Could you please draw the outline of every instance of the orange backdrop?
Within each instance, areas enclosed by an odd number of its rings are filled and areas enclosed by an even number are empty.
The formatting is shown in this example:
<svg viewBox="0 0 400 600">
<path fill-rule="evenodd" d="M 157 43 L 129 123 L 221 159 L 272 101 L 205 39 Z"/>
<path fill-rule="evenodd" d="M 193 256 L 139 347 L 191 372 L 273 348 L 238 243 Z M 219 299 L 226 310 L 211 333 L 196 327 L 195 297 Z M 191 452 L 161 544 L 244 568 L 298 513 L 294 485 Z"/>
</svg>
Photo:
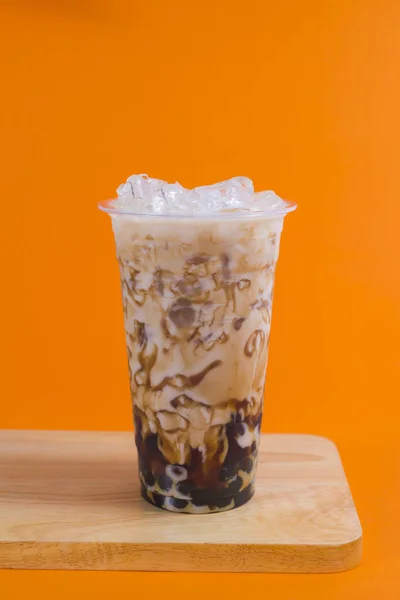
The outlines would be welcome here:
<svg viewBox="0 0 400 600">
<path fill-rule="evenodd" d="M 134 171 L 193 186 L 239 175 L 251 176 L 258 188 L 270 188 L 299 203 L 299 210 L 286 219 L 276 285 L 273 330 L 267 381 L 265 430 L 310 432 L 334 438 L 342 452 L 366 534 L 364 564 L 354 573 L 322 578 L 295 577 L 173 575 L 0 573 L 0 585 L 10 599 L 49 586 L 48 597 L 66 598 L 79 592 L 105 598 L 114 590 L 125 599 L 154 581 L 169 599 L 178 584 L 185 595 L 228 589 L 233 596 L 262 589 L 278 598 L 338 597 L 345 589 L 360 598 L 398 597 L 400 560 L 395 548 L 399 492 L 393 436 L 399 432 L 400 302 L 400 183 L 398 148 L 400 137 L 400 3 L 395 0 L 140 0 L 1 0 L 1 32 L 2 90 L 0 115 L 2 136 L 1 305 L 2 325 L 1 428 L 131 429 L 131 416 L 118 273 L 109 219 L 95 209 L 97 201 L 113 196 L 116 186 Z"/>
</svg>

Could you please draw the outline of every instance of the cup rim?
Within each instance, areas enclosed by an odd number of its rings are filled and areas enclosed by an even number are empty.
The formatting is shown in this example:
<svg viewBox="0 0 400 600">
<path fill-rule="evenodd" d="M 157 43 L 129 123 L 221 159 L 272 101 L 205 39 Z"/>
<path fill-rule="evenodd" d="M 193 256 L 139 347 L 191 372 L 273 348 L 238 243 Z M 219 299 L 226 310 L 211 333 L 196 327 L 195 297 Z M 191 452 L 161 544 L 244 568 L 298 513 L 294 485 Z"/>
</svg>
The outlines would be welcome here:
<svg viewBox="0 0 400 600">
<path fill-rule="evenodd" d="M 261 211 L 235 212 L 221 211 L 212 213 L 202 214 L 196 213 L 192 214 L 184 213 L 147 213 L 135 211 L 134 209 L 120 209 L 113 206 L 117 199 L 109 199 L 98 203 L 98 208 L 111 216 L 130 216 L 140 218 L 159 218 L 172 219 L 211 220 L 219 219 L 224 220 L 244 219 L 253 218 L 267 218 L 271 219 L 276 218 L 283 217 L 297 209 L 297 205 L 295 202 L 284 200 L 285 205 L 278 209 Z"/>
</svg>

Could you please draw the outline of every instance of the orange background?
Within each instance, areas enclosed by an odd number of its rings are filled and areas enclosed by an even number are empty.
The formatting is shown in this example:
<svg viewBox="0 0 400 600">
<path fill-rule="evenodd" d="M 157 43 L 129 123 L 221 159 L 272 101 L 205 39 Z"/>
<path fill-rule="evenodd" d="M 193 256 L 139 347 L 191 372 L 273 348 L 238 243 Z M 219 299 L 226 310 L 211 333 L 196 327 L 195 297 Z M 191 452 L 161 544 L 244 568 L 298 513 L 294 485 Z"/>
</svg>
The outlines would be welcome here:
<svg viewBox="0 0 400 600">
<path fill-rule="evenodd" d="M 398 148 L 400 137 L 400 3 L 396 0 L 105 0 L 0 0 L 2 174 L 1 266 L 2 363 L 0 427 L 8 428 L 131 429 L 131 414 L 117 266 L 109 219 L 95 209 L 98 200 L 113 196 L 116 186 L 135 171 L 193 186 L 243 174 L 253 178 L 258 189 L 269 188 L 299 203 L 299 210 L 286 220 L 276 286 L 273 331 L 267 382 L 265 430 L 310 432 L 332 437 L 340 448 L 364 528 L 365 546 L 363 563 L 356 571 L 334 576 L 299 576 L 0 572 L 1 598 L 107 598 L 114 592 L 121 600 L 157 589 L 164 600 L 178 596 L 243 598 L 261 594 L 275 599 L 320 598 L 398 598 L 400 589 L 398 444 L 393 439 L 399 434 L 400 300 L 400 181 Z"/>
</svg>

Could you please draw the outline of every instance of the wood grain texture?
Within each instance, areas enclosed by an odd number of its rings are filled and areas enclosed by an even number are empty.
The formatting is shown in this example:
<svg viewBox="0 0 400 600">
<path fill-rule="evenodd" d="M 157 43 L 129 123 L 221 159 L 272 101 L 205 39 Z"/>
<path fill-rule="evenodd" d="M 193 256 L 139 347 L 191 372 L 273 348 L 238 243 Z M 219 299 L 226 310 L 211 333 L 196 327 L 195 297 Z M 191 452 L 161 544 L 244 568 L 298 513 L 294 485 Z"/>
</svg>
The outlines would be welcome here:
<svg viewBox="0 0 400 600">
<path fill-rule="evenodd" d="M 67 432 L 45 431 L 0 431 L 0 568 L 177 571 L 323 573 L 344 571 L 355 567 L 360 562 L 362 531 L 336 447 L 328 439 L 306 435 L 262 435 L 255 497 L 247 504 L 233 511 L 208 515 L 188 515 L 171 513 L 154 508 L 140 499 L 137 475 L 136 452 L 132 433 Z"/>
</svg>

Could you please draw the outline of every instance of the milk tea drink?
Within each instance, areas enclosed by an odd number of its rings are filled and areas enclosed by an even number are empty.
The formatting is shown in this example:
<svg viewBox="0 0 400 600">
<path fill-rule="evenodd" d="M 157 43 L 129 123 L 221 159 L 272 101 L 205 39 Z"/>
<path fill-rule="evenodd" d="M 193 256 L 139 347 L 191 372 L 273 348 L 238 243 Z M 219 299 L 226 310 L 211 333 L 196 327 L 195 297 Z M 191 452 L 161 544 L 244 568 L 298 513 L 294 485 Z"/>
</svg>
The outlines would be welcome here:
<svg viewBox="0 0 400 600">
<path fill-rule="evenodd" d="M 200 513 L 223 511 L 243 505 L 252 497 L 254 491 L 268 349 L 274 279 L 284 215 L 295 208 L 270 192 L 255 194 L 250 180 L 238 178 L 212 186 L 190 190 L 141 176 L 133 176 L 119 190 L 119 198 L 100 207 L 111 214 L 121 279 L 127 350 L 142 496 L 149 502 L 161 508 L 179 512 Z"/>
</svg>

